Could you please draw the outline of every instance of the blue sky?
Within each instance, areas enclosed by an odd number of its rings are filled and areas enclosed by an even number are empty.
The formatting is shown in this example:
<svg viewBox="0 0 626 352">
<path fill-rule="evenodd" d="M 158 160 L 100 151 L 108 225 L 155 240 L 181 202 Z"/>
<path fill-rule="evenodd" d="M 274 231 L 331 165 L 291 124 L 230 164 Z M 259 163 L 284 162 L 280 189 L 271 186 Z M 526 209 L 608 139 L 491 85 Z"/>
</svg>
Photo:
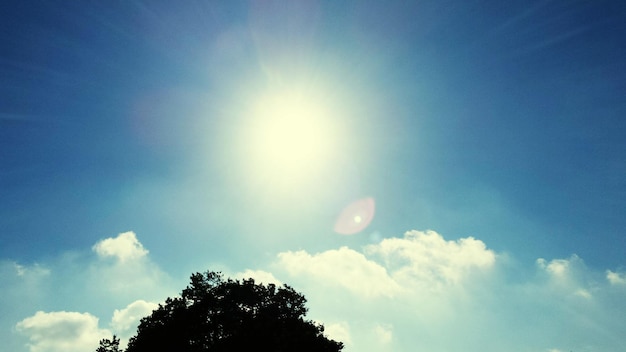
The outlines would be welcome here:
<svg viewBox="0 0 626 352">
<path fill-rule="evenodd" d="M 0 337 L 10 351 L 51 352 L 95 349 L 98 339 L 115 333 L 126 339 L 133 334 L 137 321 L 159 302 L 183 289 L 191 272 L 219 269 L 228 275 L 290 284 L 308 296 L 311 318 L 325 323 L 328 334 L 346 342 L 346 351 L 622 351 L 626 345 L 626 256 L 626 96 L 626 5 L 620 1 L 347 1 L 157 2 L 119 1 L 105 3 L 20 1 L 0 5 L 0 290 Z"/>
</svg>

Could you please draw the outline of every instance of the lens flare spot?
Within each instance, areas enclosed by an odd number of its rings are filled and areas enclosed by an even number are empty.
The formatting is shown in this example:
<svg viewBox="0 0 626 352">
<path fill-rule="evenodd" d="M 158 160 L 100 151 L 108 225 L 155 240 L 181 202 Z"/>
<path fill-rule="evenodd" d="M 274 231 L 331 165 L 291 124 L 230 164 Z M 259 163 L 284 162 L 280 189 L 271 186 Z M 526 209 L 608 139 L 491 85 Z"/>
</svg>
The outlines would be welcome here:
<svg viewBox="0 0 626 352">
<path fill-rule="evenodd" d="M 362 231 L 369 226 L 374 217 L 375 209 L 375 202 L 373 198 L 369 197 L 352 202 L 342 210 L 337 219 L 334 226 L 334 231 L 339 234 L 348 235 L 356 234 Z"/>
</svg>

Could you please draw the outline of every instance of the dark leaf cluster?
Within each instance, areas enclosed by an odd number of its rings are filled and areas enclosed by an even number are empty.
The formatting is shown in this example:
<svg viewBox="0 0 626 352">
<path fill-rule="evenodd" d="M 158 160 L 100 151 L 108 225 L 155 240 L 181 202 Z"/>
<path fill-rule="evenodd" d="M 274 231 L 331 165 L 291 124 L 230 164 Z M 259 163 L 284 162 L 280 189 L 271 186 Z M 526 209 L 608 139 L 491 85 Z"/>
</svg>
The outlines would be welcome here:
<svg viewBox="0 0 626 352">
<path fill-rule="evenodd" d="M 273 284 L 264 285 L 255 283 L 254 279 L 247 279 L 242 281 L 223 278 L 220 272 L 205 272 L 192 274 L 190 285 L 182 291 L 181 297 L 169 298 L 148 316 L 142 319 L 137 331 L 137 335 L 131 338 L 126 352 L 171 351 L 192 352 L 219 351 L 294 351 L 310 352 L 342 351 L 343 343 L 326 338 L 323 326 L 304 319 L 307 312 L 305 297 L 287 285 L 279 287 Z M 101 348 L 96 352 L 116 352 L 119 350 L 104 348 L 101 340 Z"/>
<path fill-rule="evenodd" d="M 119 348 L 120 339 L 113 335 L 113 336 L 112 340 L 106 339 L 102 339 L 100 342 L 99 348 L 95 351 L 98 352 L 122 352 L 124 351 Z"/>
</svg>

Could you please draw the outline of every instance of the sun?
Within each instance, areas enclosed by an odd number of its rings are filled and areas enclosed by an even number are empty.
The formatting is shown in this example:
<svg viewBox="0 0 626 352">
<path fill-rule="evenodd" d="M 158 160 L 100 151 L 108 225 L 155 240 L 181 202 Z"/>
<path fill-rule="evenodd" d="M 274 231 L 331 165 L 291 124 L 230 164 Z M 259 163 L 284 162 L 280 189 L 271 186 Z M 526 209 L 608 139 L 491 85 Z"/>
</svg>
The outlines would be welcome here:
<svg viewBox="0 0 626 352">
<path fill-rule="evenodd" d="M 255 101 L 249 114 L 249 124 L 244 142 L 247 146 L 247 158 L 254 174 L 270 182 L 280 183 L 285 186 L 303 185 L 315 176 L 336 151 L 337 144 L 336 135 L 336 127 L 333 123 L 333 117 L 328 103 L 317 95 L 296 90 L 283 90 L 263 94 Z"/>
<path fill-rule="evenodd" d="M 256 109 L 256 137 L 254 143 L 259 157 L 272 166 L 281 167 L 301 167 L 316 160 L 324 155 L 330 132 L 326 124 L 325 117 L 326 112 L 320 106 L 304 97 L 291 93 L 284 93 L 277 96 L 266 97 Z"/>
</svg>

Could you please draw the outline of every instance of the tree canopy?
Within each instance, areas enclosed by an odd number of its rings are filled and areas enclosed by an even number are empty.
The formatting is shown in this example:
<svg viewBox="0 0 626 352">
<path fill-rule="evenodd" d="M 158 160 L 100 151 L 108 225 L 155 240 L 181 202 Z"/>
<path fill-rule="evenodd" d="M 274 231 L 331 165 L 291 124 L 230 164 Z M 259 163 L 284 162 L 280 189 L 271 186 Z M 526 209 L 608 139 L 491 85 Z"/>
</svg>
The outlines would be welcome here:
<svg viewBox="0 0 626 352">
<path fill-rule="evenodd" d="M 122 351 L 119 347 L 120 339 L 113 335 L 113 336 L 112 340 L 106 339 L 102 339 L 98 348 L 95 352 L 122 352 Z"/>
<path fill-rule="evenodd" d="M 205 273 L 196 273 L 191 276 L 191 283 L 182 292 L 181 297 L 169 298 L 149 315 L 141 320 L 136 335 L 130 339 L 126 352 L 167 351 L 195 352 L 214 351 L 240 351 L 269 350 L 278 352 L 287 351 L 342 351 L 343 344 L 325 337 L 323 326 L 304 318 L 307 311 L 305 297 L 287 285 L 279 287 L 273 284 L 264 285 L 255 283 L 253 279 L 236 280 L 224 279 L 221 273 L 209 271 Z"/>
</svg>

